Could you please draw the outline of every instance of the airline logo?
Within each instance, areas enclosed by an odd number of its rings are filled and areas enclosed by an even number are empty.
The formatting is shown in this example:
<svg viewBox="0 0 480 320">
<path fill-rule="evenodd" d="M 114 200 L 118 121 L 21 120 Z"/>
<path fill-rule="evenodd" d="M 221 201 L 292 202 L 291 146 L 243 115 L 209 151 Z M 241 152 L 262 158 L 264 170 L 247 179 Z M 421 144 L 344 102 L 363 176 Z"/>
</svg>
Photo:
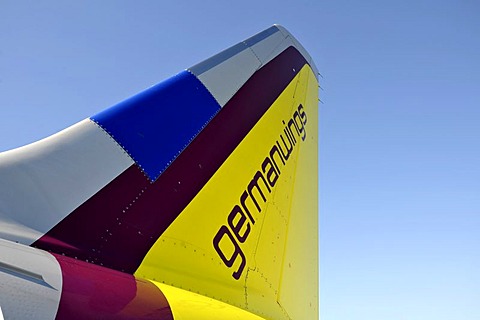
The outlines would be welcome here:
<svg viewBox="0 0 480 320">
<path fill-rule="evenodd" d="M 286 166 L 292 152 L 296 144 L 305 140 L 307 134 L 306 130 L 307 116 L 301 103 L 286 124 L 283 120 L 284 127 L 283 131 L 273 145 L 261 165 L 240 196 L 239 201 L 232 209 L 228 215 L 226 224 L 222 225 L 216 234 L 213 239 L 213 245 L 217 253 L 227 268 L 232 267 L 239 258 L 238 268 L 231 274 L 234 279 L 239 280 L 244 269 L 247 263 L 245 254 L 241 248 L 241 244 L 245 243 L 256 221 L 254 215 L 260 214 L 262 209 L 259 203 L 260 196 L 264 203 L 267 201 L 266 196 L 266 192 L 271 193 L 281 173 L 281 165 Z"/>
</svg>

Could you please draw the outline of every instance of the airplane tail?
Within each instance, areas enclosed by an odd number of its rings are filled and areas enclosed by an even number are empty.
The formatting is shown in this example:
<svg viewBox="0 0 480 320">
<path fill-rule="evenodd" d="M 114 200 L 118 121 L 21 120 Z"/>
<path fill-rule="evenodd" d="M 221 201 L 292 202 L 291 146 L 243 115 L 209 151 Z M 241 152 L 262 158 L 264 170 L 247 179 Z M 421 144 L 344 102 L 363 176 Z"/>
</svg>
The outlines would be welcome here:
<svg viewBox="0 0 480 320">
<path fill-rule="evenodd" d="M 318 319 L 318 177 L 317 166 L 318 72 L 310 56 L 290 33 L 281 26 L 276 25 L 162 82 L 51 137 L 28 146 L 0 154 L 0 237 L 133 275 L 137 278 L 149 280 L 164 293 L 175 319 L 202 318 L 202 305 L 206 303 L 217 308 L 204 316 L 209 319 L 230 317 L 247 318 L 245 311 L 267 319 Z"/>
</svg>

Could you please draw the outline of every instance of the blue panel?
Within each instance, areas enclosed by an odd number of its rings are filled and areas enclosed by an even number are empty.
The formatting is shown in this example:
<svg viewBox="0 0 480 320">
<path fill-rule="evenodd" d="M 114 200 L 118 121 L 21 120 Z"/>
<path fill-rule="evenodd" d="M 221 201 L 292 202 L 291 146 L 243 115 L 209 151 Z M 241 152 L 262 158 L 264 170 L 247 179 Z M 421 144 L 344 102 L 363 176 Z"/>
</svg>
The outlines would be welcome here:
<svg viewBox="0 0 480 320">
<path fill-rule="evenodd" d="M 113 137 L 142 169 L 153 182 L 180 153 L 220 109 L 220 106 L 200 81 L 193 75 L 185 70 L 177 75 L 146 90 L 118 104 L 95 115 L 91 118 Z"/>
</svg>

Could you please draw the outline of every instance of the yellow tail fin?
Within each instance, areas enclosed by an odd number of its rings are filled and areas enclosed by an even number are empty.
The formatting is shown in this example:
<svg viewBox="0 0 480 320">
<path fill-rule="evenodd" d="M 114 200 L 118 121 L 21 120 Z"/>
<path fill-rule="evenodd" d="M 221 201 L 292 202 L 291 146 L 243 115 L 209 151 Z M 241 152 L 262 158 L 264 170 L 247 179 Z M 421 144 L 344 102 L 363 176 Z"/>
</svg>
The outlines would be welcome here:
<svg viewBox="0 0 480 320">
<path fill-rule="evenodd" d="M 268 319 L 318 319 L 318 164 L 317 155 L 318 83 L 315 66 L 304 50 L 283 28 L 275 26 L 275 32 L 254 43 L 250 48 L 263 44 L 274 36 L 278 36 L 283 47 L 276 44 L 270 49 L 270 55 L 226 102 L 220 111 L 195 139 L 185 152 L 196 143 L 202 146 L 204 155 L 210 155 L 219 162 L 218 168 L 152 247 L 137 270 L 135 276 L 153 280 L 166 291 L 165 285 L 169 285 L 225 302 Z M 215 69 L 220 65 L 223 71 L 233 69 L 227 64 L 242 61 L 242 51 L 228 54 L 226 49 L 221 59 L 208 60 L 190 70 L 200 79 L 216 79 Z M 210 92 L 218 91 L 221 84 L 211 80 L 205 87 L 218 86 Z M 202 168 L 206 158 L 199 158 L 195 164 Z M 225 160 L 216 159 L 218 153 L 224 154 Z M 242 43 L 248 44 L 250 39 Z"/>
</svg>

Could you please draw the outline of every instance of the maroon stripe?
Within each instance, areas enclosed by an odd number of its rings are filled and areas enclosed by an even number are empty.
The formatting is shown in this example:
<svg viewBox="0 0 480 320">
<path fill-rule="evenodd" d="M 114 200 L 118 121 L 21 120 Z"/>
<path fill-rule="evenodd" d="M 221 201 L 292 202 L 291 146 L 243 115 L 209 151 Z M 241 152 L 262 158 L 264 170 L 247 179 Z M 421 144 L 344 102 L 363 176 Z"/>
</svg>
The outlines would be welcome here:
<svg viewBox="0 0 480 320">
<path fill-rule="evenodd" d="M 33 245 L 38 247 L 86 260 L 118 270 L 134 273 L 153 244 L 202 188 L 307 62 L 295 48 L 290 47 L 255 73 L 159 178 L 150 186 L 142 173 L 134 166 L 128 169 L 93 197 L 77 209 Z M 55 244 L 53 238 L 78 249 L 75 252 L 64 246 Z"/>
<path fill-rule="evenodd" d="M 169 305 L 163 293 L 155 285 L 148 281 L 137 279 L 131 275 L 69 258 L 63 256 L 55 255 L 62 269 L 62 292 L 56 319 L 66 319 L 70 320 L 83 319 L 106 319 L 104 320 L 150 319 L 173 320 L 173 316 Z"/>
<path fill-rule="evenodd" d="M 130 260 L 141 261 L 144 256 L 145 249 L 136 247 L 146 242 L 145 238 L 140 229 L 136 229 L 122 222 L 130 212 L 136 201 L 143 196 L 151 185 L 138 166 L 132 165 L 110 183 L 69 215 L 32 245 L 36 247 L 118 270 L 132 272 L 132 267 L 128 267 Z"/>
</svg>

